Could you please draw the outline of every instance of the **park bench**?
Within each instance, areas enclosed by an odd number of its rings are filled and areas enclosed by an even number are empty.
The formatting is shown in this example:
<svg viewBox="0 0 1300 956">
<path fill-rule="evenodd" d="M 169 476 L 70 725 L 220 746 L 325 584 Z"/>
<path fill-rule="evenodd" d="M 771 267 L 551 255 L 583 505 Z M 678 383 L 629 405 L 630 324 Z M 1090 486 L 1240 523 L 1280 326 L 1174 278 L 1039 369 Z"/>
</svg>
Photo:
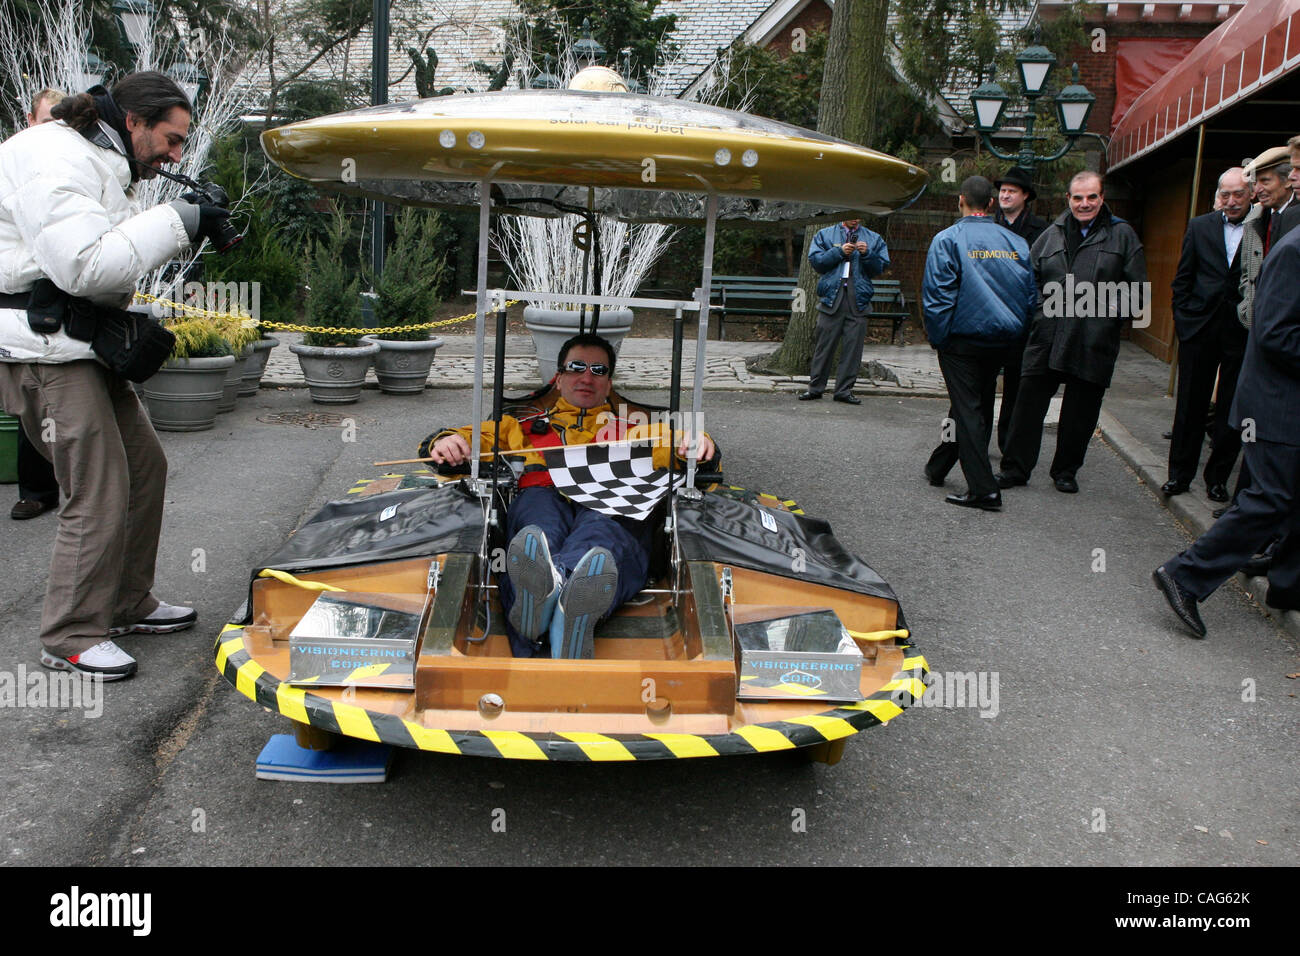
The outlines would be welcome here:
<svg viewBox="0 0 1300 956">
<path fill-rule="evenodd" d="M 766 323 L 787 323 L 791 314 L 791 302 L 797 286 L 797 277 L 739 276 L 713 276 L 710 300 L 721 307 L 718 311 L 718 340 L 725 340 L 725 325 L 729 316 L 739 315 L 760 317 L 759 321 Z M 875 279 L 873 283 L 872 312 L 869 321 L 889 321 L 891 325 L 891 340 L 905 346 L 905 324 L 910 317 L 899 280 Z"/>
</svg>

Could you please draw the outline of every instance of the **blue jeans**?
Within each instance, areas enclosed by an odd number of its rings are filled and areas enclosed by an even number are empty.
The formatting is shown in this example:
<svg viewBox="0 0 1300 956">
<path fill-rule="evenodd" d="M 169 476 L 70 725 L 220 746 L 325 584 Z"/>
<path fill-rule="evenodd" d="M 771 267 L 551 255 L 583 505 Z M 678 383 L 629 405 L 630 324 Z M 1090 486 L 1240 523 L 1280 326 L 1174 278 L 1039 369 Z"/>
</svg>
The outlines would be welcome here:
<svg viewBox="0 0 1300 956">
<path fill-rule="evenodd" d="M 553 564 L 565 580 L 583 557 L 592 547 L 603 547 L 612 554 L 618 570 L 618 585 L 611 613 L 645 587 L 648 579 L 653 516 L 642 522 L 609 516 L 570 501 L 550 486 L 536 486 L 525 489 L 517 495 L 506 516 L 507 542 L 527 525 L 536 525 L 545 533 Z M 507 619 L 504 625 L 516 657 L 548 656 L 549 650 L 544 634 L 539 645 L 519 635 L 509 624 L 508 615 L 515 598 L 513 585 L 507 574 L 500 574 L 498 580 L 501 605 Z"/>
</svg>

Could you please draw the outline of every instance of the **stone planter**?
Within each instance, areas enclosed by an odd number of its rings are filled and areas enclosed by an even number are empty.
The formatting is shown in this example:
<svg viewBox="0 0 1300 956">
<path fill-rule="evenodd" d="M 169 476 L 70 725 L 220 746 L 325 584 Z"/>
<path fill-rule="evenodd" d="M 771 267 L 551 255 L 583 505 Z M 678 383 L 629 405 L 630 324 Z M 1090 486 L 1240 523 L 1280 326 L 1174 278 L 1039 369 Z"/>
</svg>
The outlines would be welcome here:
<svg viewBox="0 0 1300 956">
<path fill-rule="evenodd" d="M 548 382 L 554 376 L 560 347 L 565 341 L 578 333 L 580 312 L 575 310 L 561 310 L 528 306 L 524 310 L 525 325 L 532 334 L 536 349 L 539 372 L 542 382 Z M 633 312 L 629 309 L 602 309 L 597 333 L 611 342 L 617 356 L 623 339 L 632 326 Z M 586 319 L 589 326 L 591 317 L 589 312 Z"/>
<path fill-rule="evenodd" d="M 446 343 L 440 338 L 409 341 L 387 340 L 368 335 L 362 337 L 362 342 L 378 344 L 379 350 L 373 361 L 380 389 L 387 394 L 419 394 L 423 392 L 437 349 Z"/>
<path fill-rule="evenodd" d="M 359 398 L 370 363 L 380 350 L 378 345 L 370 343 L 353 347 L 326 347 L 290 344 L 290 351 L 298 357 L 313 402 L 321 404 L 346 404 L 356 402 Z"/>
<path fill-rule="evenodd" d="M 161 431 L 199 431 L 214 427 L 217 415 L 217 407 L 222 398 L 224 381 L 229 371 L 236 363 L 235 356 L 230 355 L 210 358 L 169 359 L 159 371 L 142 385 L 144 400 L 154 427 Z"/>
<path fill-rule="evenodd" d="M 226 378 L 223 382 L 223 394 L 217 408 L 219 414 L 227 413 L 234 410 L 241 389 L 244 364 L 251 354 L 251 348 L 247 347 L 235 356 L 235 362 L 227 372 Z"/>
<path fill-rule="evenodd" d="M 257 394 L 260 386 L 260 381 L 265 371 L 271 350 L 280 344 L 279 340 L 273 337 L 266 337 L 254 341 L 250 347 L 252 351 L 243 364 L 241 383 L 238 394 L 243 398 Z"/>
</svg>

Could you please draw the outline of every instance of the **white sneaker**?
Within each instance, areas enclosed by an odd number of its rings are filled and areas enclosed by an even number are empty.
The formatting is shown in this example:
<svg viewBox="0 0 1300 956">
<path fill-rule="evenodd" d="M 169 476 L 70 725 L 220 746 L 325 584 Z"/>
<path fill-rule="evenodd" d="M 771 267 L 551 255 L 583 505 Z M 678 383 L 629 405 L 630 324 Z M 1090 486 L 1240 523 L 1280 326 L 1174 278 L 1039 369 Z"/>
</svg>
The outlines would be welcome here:
<svg viewBox="0 0 1300 956">
<path fill-rule="evenodd" d="M 110 627 L 108 634 L 110 638 L 117 637 L 132 633 L 170 633 L 191 627 L 197 620 L 197 614 L 192 608 L 173 606 L 161 601 L 158 606 L 149 616 L 131 625 Z"/>
<path fill-rule="evenodd" d="M 72 671 L 88 675 L 98 675 L 106 682 L 131 677 L 137 671 L 137 662 L 110 640 L 106 640 L 85 651 L 67 658 L 58 657 L 43 649 L 40 662 L 44 667 L 55 670 Z"/>
</svg>

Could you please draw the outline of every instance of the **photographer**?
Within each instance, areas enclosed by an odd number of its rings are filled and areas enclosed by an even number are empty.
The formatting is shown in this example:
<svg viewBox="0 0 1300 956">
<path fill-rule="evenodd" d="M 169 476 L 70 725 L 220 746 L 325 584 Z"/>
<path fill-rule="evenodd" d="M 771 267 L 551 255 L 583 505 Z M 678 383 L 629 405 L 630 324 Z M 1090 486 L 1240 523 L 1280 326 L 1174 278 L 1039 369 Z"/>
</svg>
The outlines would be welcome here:
<svg viewBox="0 0 1300 956">
<path fill-rule="evenodd" d="M 810 263 L 821 276 L 817 285 L 819 300 L 814 352 L 811 365 L 809 388 L 798 396 L 800 401 L 819 400 L 825 388 L 836 344 L 843 345 L 836 376 L 835 401 L 858 405 L 862 401 L 852 393 L 860 369 L 873 291 L 872 278 L 880 275 L 890 264 L 886 245 L 882 237 L 861 225 L 861 220 L 855 218 L 821 230 L 815 236 L 808 256 Z"/>
<path fill-rule="evenodd" d="M 109 638 L 132 632 L 159 633 L 189 628 L 197 618 L 193 609 L 162 604 L 151 594 L 164 499 L 167 463 L 155 432 L 130 383 L 98 360 L 82 324 L 77 338 L 66 320 L 129 304 L 138 279 L 202 238 L 212 238 L 228 227 L 226 210 L 179 201 L 140 211 L 134 193 L 134 182 L 156 176 L 160 165 L 179 162 L 191 119 L 191 104 L 175 82 L 160 72 L 143 72 L 125 76 L 109 93 L 100 87 L 65 99 L 51 111 L 57 121 L 22 130 L 0 146 L 0 404 L 19 416 L 27 433 L 51 462 L 67 499 L 60 513 L 40 631 L 43 666 L 118 679 L 134 675 L 137 663 Z"/>
</svg>

